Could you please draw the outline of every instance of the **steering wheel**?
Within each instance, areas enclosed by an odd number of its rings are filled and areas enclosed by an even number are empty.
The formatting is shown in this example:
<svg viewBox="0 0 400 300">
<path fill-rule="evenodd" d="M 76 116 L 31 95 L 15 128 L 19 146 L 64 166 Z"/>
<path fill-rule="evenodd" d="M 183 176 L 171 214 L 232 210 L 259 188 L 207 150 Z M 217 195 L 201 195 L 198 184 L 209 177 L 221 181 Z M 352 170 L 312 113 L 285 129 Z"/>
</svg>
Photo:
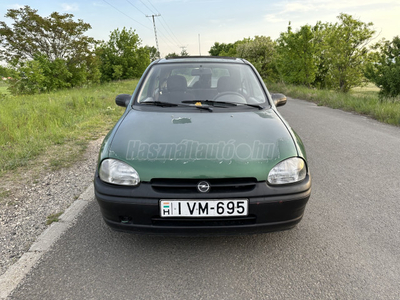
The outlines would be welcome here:
<svg viewBox="0 0 400 300">
<path fill-rule="evenodd" d="M 216 100 L 222 97 L 230 95 L 232 96 L 236 96 L 240 97 L 243 103 L 246 103 L 246 101 L 245 97 L 241 94 L 237 92 L 230 91 L 224 92 L 218 94 L 214 97 L 213 101 L 218 101 Z M 234 102 L 241 102 L 239 101 L 231 101 Z M 225 102 L 230 102 L 228 101 L 227 101 Z"/>
</svg>

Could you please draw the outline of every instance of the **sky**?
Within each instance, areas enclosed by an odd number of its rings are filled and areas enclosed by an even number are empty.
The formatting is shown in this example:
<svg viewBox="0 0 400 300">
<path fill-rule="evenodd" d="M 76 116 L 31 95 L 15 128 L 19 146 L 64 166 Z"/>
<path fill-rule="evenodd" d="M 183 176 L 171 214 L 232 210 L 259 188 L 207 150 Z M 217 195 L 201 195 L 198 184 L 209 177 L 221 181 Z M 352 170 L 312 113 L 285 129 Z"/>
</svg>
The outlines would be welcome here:
<svg viewBox="0 0 400 300">
<path fill-rule="evenodd" d="M 395 36 L 400 34 L 400 0 L 300 0 L 294 1 L 272 0 L 161 0 L 70 0 L 54 0 L 50 1 L 38 0 L 1 0 L 0 7 L 0 20 L 4 20 L 10 25 L 12 21 L 3 17 L 9 9 L 22 7 L 27 4 L 32 8 L 37 10 L 41 16 L 48 16 L 54 11 L 73 14 L 75 19 L 81 19 L 92 26 L 91 30 L 87 31 L 86 35 L 105 41 L 109 39 L 110 32 L 118 28 L 134 29 L 142 41 L 142 45 L 156 46 L 152 17 L 154 14 L 159 47 L 162 57 L 172 52 L 180 53 L 183 48 L 191 55 L 207 55 L 214 42 L 229 43 L 258 35 L 268 36 L 275 40 L 279 37 L 280 33 L 287 30 L 289 22 L 295 31 L 305 24 L 314 25 L 318 21 L 335 23 L 340 13 L 346 13 L 365 23 L 373 22 L 373 27 L 376 31 L 374 42 L 384 38 L 391 40 Z"/>
</svg>

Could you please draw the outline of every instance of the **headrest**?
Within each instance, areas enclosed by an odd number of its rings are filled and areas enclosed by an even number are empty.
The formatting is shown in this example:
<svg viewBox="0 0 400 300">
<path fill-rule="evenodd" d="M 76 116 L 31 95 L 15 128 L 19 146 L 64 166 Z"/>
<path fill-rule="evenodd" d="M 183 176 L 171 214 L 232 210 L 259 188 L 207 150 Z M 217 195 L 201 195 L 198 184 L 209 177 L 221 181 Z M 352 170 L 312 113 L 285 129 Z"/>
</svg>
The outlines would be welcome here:
<svg viewBox="0 0 400 300">
<path fill-rule="evenodd" d="M 171 75 L 167 80 L 167 88 L 169 92 L 174 92 L 178 91 L 183 92 L 187 90 L 187 82 L 185 77 L 180 75 Z"/>
</svg>

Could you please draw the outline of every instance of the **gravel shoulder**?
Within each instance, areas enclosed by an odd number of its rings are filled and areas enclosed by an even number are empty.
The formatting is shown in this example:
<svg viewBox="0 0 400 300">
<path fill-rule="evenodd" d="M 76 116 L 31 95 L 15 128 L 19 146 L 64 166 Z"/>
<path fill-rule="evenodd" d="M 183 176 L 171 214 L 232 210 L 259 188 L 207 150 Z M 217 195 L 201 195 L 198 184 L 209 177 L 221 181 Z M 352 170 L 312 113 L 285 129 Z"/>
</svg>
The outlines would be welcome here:
<svg viewBox="0 0 400 300">
<path fill-rule="evenodd" d="M 2 178 L 2 188 L 5 194 L 0 200 L 0 276 L 26 252 L 27 252 L 36 239 L 49 225 L 46 224 L 48 216 L 55 214 L 64 212 L 78 197 L 86 189 L 93 179 L 98 153 L 103 137 L 90 142 L 86 150 L 81 159 L 76 162 L 72 166 L 55 171 L 49 171 L 44 167 L 39 171 L 30 172 L 29 170 L 14 179 Z"/>
</svg>

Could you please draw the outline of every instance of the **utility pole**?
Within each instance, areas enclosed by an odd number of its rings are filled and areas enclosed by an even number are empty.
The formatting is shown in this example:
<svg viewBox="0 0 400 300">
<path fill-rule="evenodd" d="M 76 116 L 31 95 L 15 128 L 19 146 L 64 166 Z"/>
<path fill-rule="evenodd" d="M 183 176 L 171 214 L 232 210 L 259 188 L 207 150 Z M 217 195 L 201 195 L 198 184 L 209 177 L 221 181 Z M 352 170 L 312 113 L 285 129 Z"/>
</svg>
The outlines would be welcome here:
<svg viewBox="0 0 400 300">
<path fill-rule="evenodd" d="M 200 39 L 200 34 L 198 34 L 199 46 L 199 54 L 201 57 L 201 52 Z"/>
<path fill-rule="evenodd" d="M 160 54 L 158 42 L 156 27 L 155 21 L 155 17 L 158 17 L 162 15 L 158 14 L 156 15 L 150 15 L 152 16 L 146 15 L 146 17 L 152 17 L 154 30 L 156 45 L 157 50 L 158 54 L 159 59 L 160 58 Z"/>
<path fill-rule="evenodd" d="M 187 54 L 186 48 L 188 47 L 185 46 L 180 46 L 181 50 L 181 54 Z"/>
</svg>

